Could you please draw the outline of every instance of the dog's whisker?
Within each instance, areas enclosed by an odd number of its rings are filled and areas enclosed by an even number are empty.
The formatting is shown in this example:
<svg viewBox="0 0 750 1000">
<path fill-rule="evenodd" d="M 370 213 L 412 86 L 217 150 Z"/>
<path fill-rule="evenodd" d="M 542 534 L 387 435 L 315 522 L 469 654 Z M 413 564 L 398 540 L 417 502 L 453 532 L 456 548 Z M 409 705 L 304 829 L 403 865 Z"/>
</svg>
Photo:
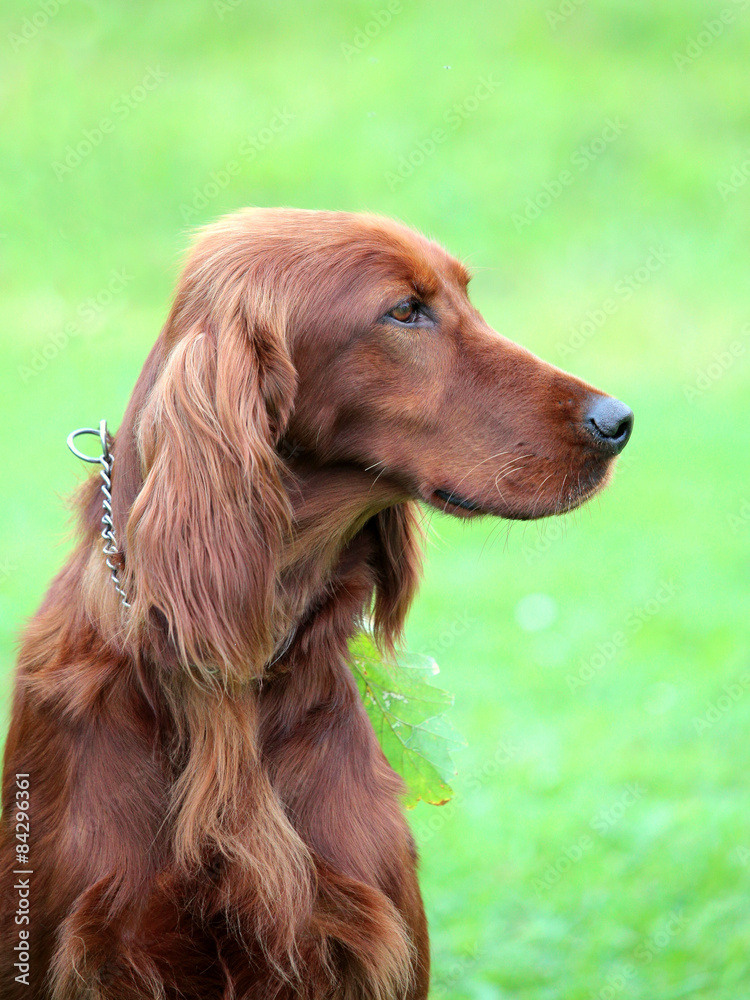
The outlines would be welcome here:
<svg viewBox="0 0 750 1000">
<path fill-rule="evenodd" d="M 462 477 L 453 489 L 452 492 L 457 493 L 459 492 L 459 488 L 466 479 L 478 468 L 490 461 L 491 461 L 503 455 L 512 453 L 509 450 L 505 449 L 478 462 Z"/>
<path fill-rule="evenodd" d="M 550 472 L 541 482 L 539 485 L 532 501 L 532 509 L 534 516 L 536 515 L 537 505 L 540 500 L 541 496 L 541 492 L 543 488 L 545 483 L 555 474 Z"/>
</svg>

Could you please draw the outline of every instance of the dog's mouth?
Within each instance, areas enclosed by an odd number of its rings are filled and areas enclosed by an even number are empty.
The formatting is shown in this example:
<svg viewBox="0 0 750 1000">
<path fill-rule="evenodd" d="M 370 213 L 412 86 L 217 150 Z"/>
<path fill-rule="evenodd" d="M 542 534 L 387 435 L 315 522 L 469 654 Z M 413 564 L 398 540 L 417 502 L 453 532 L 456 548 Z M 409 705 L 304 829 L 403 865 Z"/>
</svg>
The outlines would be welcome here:
<svg viewBox="0 0 750 1000">
<path fill-rule="evenodd" d="M 471 499 L 449 490 L 441 489 L 435 489 L 430 498 L 430 502 L 439 509 L 447 513 L 459 513 L 463 512 L 472 513 L 480 513 L 485 512 L 479 503 Z"/>
<path fill-rule="evenodd" d="M 438 511 L 465 519 L 486 515 L 498 516 L 506 519 L 523 521 L 564 514 L 581 506 L 600 491 L 609 480 L 611 472 L 611 462 L 604 467 L 588 468 L 585 475 L 578 473 L 565 475 L 561 486 L 548 476 L 542 483 L 549 481 L 549 489 L 543 493 L 541 488 L 536 488 L 527 496 L 528 491 L 506 491 L 504 496 L 499 494 L 497 498 L 478 500 L 448 488 L 439 488 L 422 494 L 423 498 Z M 569 484 L 568 489 L 564 489 L 566 480 Z"/>
</svg>

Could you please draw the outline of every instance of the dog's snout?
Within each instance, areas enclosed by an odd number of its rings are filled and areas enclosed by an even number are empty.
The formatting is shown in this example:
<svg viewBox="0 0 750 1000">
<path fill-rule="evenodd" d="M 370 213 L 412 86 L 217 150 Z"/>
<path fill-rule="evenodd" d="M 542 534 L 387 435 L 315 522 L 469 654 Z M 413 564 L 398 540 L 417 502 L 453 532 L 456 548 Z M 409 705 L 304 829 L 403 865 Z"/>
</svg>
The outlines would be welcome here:
<svg viewBox="0 0 750 1000">
<path fill-rule="evenodd" d="M 584 417 L 584 426 L 600 450 L 615 455 L 621 452 L 630 438 L 634 419 L 632 410 L 624 403 L 616 398 L 604 396 L 594 396 L 591 401 Z"/>
</svg>

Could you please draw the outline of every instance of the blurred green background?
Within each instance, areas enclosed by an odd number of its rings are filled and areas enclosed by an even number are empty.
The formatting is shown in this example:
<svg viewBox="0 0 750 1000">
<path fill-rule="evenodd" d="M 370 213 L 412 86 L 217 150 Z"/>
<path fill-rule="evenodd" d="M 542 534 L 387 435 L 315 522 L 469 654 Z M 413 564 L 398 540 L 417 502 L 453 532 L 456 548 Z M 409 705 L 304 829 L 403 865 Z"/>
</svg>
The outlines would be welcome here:
<svg viewBox="0 0 750 1000">
<path fill-rule="evenodd" d="M 750 3 L 725 1 L 543 0 L 495 4 L 384 0 L 289 4 L 243 0 L 186 0 L 137 5 L 117 0 L 5 0 L 0 17 L 0 306 L 3 494 L 0 530 L 0 612 L 3 706 L 7 705 L 15 636 L 68 551 L 63 497 L 85 473 L 64 447 L 68 430 L 106 418 L 116 429 L 137 374 L 166 314 L 188 229 L 243 205 L 277 205 L 373 211 L 396 216 L 439 240 L 473 267 L 472 299 L 495 328 L 632 405 L 636 429 L 611 488 L 586 509 L 560 520 L 514 526 L 432 519 L 425 582 L 410 622 L 410 647 L 434 654 L 457 701 L 451 716 L 469 744 L 460 756 L 454 803 L 442 809 L 420 806 L 411 815 L 423 858 L 423 886 L 432 930 L 435 997 L 542 1000 L 740 998 L 750 997 L 750 839 L 748 797 L 750 706 L 748 648 L 750 311 L 747 252 L 750 235 Z"/>
</svg>

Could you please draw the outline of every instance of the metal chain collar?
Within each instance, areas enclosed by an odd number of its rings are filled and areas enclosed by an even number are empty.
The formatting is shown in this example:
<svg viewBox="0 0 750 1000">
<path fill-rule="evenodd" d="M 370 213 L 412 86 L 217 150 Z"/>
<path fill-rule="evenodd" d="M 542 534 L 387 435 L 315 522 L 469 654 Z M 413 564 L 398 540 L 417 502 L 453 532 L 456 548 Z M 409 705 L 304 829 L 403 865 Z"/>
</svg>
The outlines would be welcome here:
<svg viewBox="0 0 750 1000">
<path fill-rule="evenodd" d="M 72 453 L 78 458 L 88 463 L 101 465 L 100 474 L 102 481 L 101 490 L 103 497 L 102 505 L 104 511 L 101 520 L 102 527 L 103 551 L 107 565 L 111 573 L 111 579 L 124 607 L 130 608 L 126 593 L 120 585 L 117 565 L 112 559 L 120 554 L 117 545 L 112 517 L 111 496 L 111 479 L 114 457 L 109 447 L 106 420 L 101 420 L 98 430 L 91 428 L 81 428 L 73 431 L 68 435 L 67 444 Z M 75 438 L 85 434 L 99 437 L 103 453 L 98 457 L 91 457 L 81 452 L 74 444 Z"/>
<path fill-rule="evenodd" d="M 82 461 L 102 466 L 100 470 L 103 513 L 101 520 L 102 527 L 103 551 L 112 582 L 121 599 L 122 604 L 126 609 L 131 606 L 127 599 L 127 595 L 120 584 L 117 565 L 112 559 L 120 555 L 116 540 L 112 515 L 111 478 L 114 459 L 109 443 L 106 421 L 102 419 L 98 430 L 91 428 L 82 428 L 72 431 L 67 438 L 67 444 L 72 453 Z M 92 435 L 100 439 L 102 454 L 98 457 L 91 457 L 80 451 L 74 444 L 75 439 L 82 435 Z M 295 637 L 297 630 L 295 626 L 277 648 L 268 666 L 273 665 L 284 656 L 289 649 Z"/>
</svg>

